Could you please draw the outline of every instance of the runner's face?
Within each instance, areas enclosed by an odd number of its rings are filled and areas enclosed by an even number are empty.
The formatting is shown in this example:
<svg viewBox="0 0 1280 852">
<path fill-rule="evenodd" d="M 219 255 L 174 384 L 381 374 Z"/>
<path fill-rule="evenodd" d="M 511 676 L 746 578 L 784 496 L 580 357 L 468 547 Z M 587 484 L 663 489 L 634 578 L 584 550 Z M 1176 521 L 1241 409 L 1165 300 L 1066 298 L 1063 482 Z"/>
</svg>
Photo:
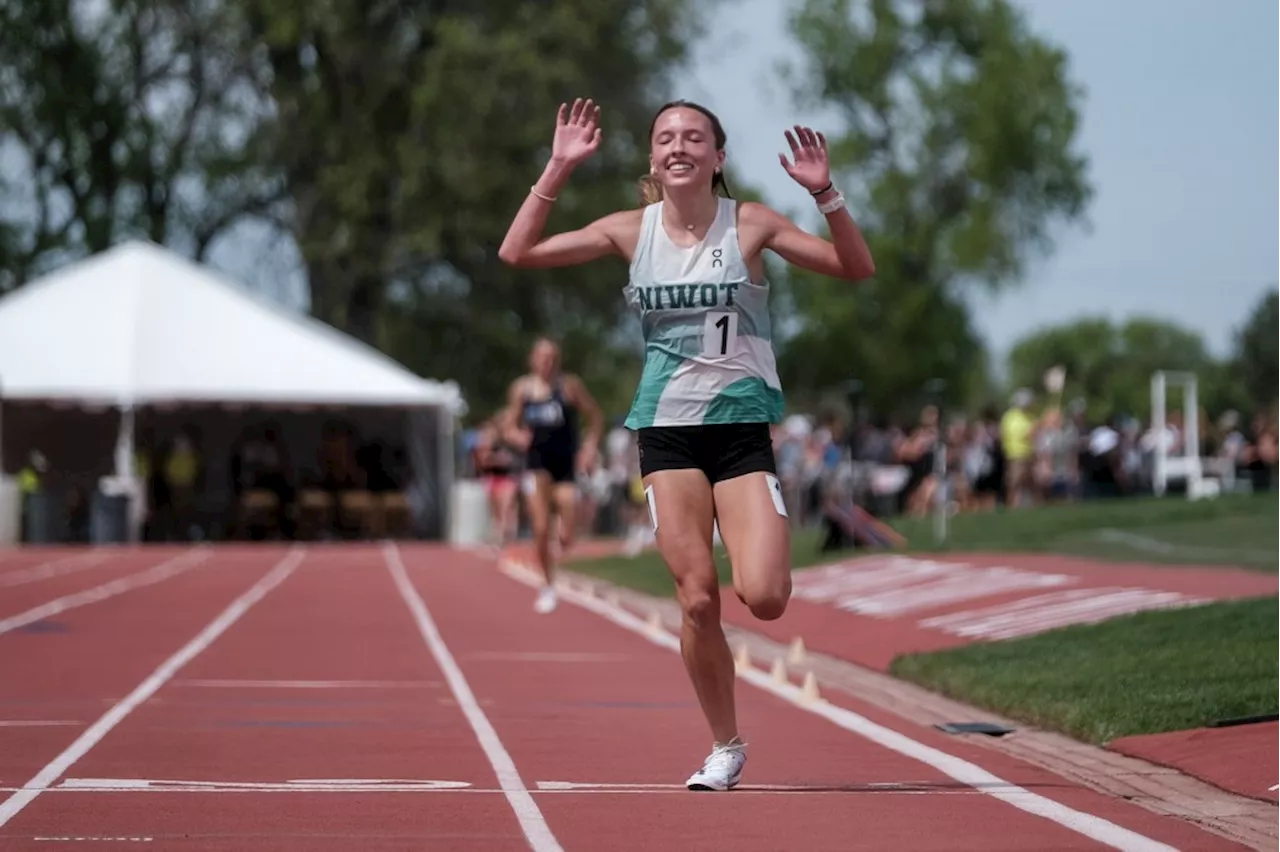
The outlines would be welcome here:
<svg viewBox="0 0 1280 852">
<path fill-rule="evenodd" d="M 546 343 L 539 343 L 533 349 L 530 356 L 530 365 L 533 372 L 541 378 L 548 379 L 554 376 L 559 364 L 559 352 L 553 345 Z"/>
<path fill-rule="evenodd" d="M 655 176 L 666 190 L 694 186 L 710 186 L 716 169 L 723 164 L 724 152 L 716 150 L 714 132 L 710 120 L 699 111 L 685 107 L 676 107 L 663 112 L 656 121 L 652 137 L 650 162 Z"/>
</svg>

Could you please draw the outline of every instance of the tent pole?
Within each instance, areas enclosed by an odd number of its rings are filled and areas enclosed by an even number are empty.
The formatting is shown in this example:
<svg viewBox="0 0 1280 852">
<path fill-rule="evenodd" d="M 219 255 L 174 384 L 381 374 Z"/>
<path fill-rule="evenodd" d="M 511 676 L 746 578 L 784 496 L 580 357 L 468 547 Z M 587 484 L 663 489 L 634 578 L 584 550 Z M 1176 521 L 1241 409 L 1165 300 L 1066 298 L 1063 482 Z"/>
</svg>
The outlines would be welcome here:
<svg viewBox="0 0 1280 852">
<path fill-rule="evenodd" d="M 121 411 L 120 429 L 117 440 L 115 461 L 116 475 L 125 478 L 132 477 L 134 473 L 134 434 L 135 412 L 132 405 L 122 405 Z"/>
<path fill-rule="evenodd" d="M 121 418 L 115 456 L 115 476 L 122 485 L 129 499 L 127 514 L 128 522 L 128 538 L 131 543 L 137 543 L 140 537 L 140 521 L 145 512 L 145 506 L 141 504 L 144 496 L 135 479 L 134 463 L 135 459 L 135 409 L 133 403 L 127 403 L 120 406 Z"/>
<path fill-rule="evenodd" d="M 440 447 L 439 505 L 441 517 L 440 534 L 443 541 L 450 541 L 453 511 L 454 449 L 454 416 L 448 405 L 440 405 L 438 408 L 440 421 L 438 430 Z"/>
</svg>

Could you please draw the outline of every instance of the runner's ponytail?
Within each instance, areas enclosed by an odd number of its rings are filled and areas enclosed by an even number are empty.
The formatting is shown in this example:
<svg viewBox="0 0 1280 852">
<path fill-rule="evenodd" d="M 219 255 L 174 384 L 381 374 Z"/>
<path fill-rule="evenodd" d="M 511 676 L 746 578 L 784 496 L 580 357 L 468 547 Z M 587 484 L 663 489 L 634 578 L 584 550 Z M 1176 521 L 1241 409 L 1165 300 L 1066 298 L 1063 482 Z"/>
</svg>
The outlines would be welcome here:
<svg viewBox="0 0 1280 852">
<path fill-rule="evenodd" d="M 660 182 L 651 174 L 645 174 L 638 181 L 640 200 L 643 207 L 663 200 L 663 191 Z"/>
</svg>

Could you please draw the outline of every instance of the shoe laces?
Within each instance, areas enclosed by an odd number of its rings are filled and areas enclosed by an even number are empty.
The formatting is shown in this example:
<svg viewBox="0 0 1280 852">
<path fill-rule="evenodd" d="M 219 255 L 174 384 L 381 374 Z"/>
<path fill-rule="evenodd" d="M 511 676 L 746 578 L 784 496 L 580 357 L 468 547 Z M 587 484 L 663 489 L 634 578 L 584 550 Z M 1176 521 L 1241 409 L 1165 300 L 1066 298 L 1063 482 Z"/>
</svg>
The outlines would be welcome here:
<svg viewBox="0 0 1280 852">
<path fill-rule="evenodd" d="M 715 744 L 712 751 L 704 762 L 703 771 L 708 772 L 715 770 L 730 770 L 735 757 L 743 752 L 746 746 L 745 742 L 737 741 L 724 744 Z"/>
</svg>

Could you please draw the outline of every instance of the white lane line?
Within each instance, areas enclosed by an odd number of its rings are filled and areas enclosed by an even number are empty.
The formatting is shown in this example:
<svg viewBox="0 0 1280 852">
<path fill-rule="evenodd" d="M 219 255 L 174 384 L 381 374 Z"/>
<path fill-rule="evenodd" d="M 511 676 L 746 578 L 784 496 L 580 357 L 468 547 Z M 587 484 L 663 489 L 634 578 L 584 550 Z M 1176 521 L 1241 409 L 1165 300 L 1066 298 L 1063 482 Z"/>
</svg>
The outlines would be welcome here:
<svg viewBox="0 0 1280 852">
<path fill-rule="evenodd" d="M 0 620 L 0 635 L 68 610 L 107 599 L 134 589 L 158 583 L 195 567 L 210 558 L 207 547 L 193 551 L 187 551 L 145 570 L 119 578 L 89 589 L 58 598 L 18 614 Z"/>
<path fill-rule="evenodd" d="M 476 787 L 467 781 L 418 779 L 291 779 L 283 781 L 225 781 L 117 778 L 68 778 L 42 792 L 60 794 L 89 793 L 133 794 L 214 793 L 238 794 L 249 793 L 420 793 L 437 792 L 506 795 L 501 788 Z M 734 796 L 796 793 L 844 795 L 864 793 L 906 795 L 978 795 L 980 791 L 967 786 L 933 782 L 896 782 L 867 782 L 836 785 L 746 784 L 735 788 Z M 689 790 L 682 784 L 597 782 L 537 781 L 531 793 L 539 795 L 604 793 L 617 795 L 668 794 L 687 796 Z M 0 788 L 16 791 L 21 788 Z"/>
<path fill-rule="evenodd" d="M 249 589 L 232 602 L 226 609 L 196 636 L 162 664 L 127 696 L 111 708 L 82 734 L 66 749 L 42 769 L 20 789 L 0 804 L 0 827 L 4 826 L 80 759 L 135 709 L 148 699 L 188 663 L 205 650 L 254 605 L 289 576 L 303 559 L 303 550 L 294 548 Z"/>
<path fill-rule="evenodd" d="M 967 786 L 950 787 L 936 782 L 863 782 L 840 785 L 746 784 L 734 787 L 734 796 L 746 793 L 769 794 L 801 792 L 819 794 L 896 793 L 912 795 L 950 795 L 955 794 L 974 795 L 980 791 Z M 638 783 L 603 783 L 552 781 L 537 781 L 538 793 L 567 793 L 571 792 L 592 793 L 672 793 L 687 795 L 689 791 L 684 784 Z"/>
<path fill-rule="evenodd" d="M 550 830 L 543 815 L 495 730 L 480 707 L 468 683 L 444 641 L 421 596 L 409 580 L 399 551 L 394 543 L 387 543 L 383 549 L 384 559 L 402 597 L 409 608 L 430 651 L 446 679 L 463 713 L 470 724 L 529 843 L 534 852 L 563 852 L 563 848 Z"/>
<path fill-rule="evenodd" d="M 96 567 L 109 561 L 113 554 L 92 551 L 86 554 L 80 554 L 47 561 L 28 568 L 17 569 L 0 574 L 0 588 L 11 587 Z"/>
<path fill-rule="evenodd" d="M 355 689 L 359 688 L 380 689 L 415 688 L 434 688 L 440 685 L 438 681 L 391 681 L 361 680 L 249 680 L 227 679 L 183 679 L 174 681 L 174 686 L 235 689 L 243 688 L 254 689 Z"/>
<path fill-rule="evenodd" d="M 148 836 L 35 836 L 33 840 L 39 842 L 57 842 L 61 843 L 72 842 L 109 842 L 113 843 L 128 842 L 150 843 L 155 838 Z"/>
<path fill-rule="evenodd" d="M 918 625 L 969 638 L 1002 639 L 1028 635 L 1071 624 L 1095 623 L 1109 618 L 1141 611 L 1202 604 L 1209 601 L 1179 593 L 1138 588 L 1097 587 L 1050 593 L 994 606 L 945 614 L 921 620 Z"/>
<path fill-rule="evenodd" d="M 547 662 L 577 664 L 584 663 L 613 663 L 624 662 L 628 659 L 627 655 L 617 654 L 605 654 L 585 652 L 509 652 L 493 651 L 491 652 L 470 652 L 463 655 L 466 659 L 473 660 L 508 662 Z"/>
<path fill-rule="evenodd" d="M 471 789 L 472 785 L 464 781 L 420 779 L 293 779 L 276 782 L 260 782 L 111 778 L 69 778 L 51 790 L 61 792 L 332 792 L 422 792 Z"/>
<path fill-rule="evenodd" d="M 1097 816 L 1076 810 L 1004 780 L 974 764 L 914 740 L 896 731 L 878 724 L 848 709 L 830 703 L 824 699 L 806 699 L 801 688 L 790 683 L 780 684 L 773 681 L 768 673 L 751 666 L 738 674 L 747 682 L 786 701 L 799 709 L 812 713 L 895 752 L 933 767 L 949 777 L 1026 812 L 1042 817 L 1108 846 L 1127 852 L 1176 852 L 1175 848 L 1142 835 Z M 655 631 L 642 619 L 626 611 L 561 584 L 560 593 L 563 599 L 594 613 L 661 647 L 680 654 L 679 638 L 665 630 Z M 508 576 L 526 585 L 536 585 L 527 571 L 504 563 L 500 569 Z"/>
</svg>

